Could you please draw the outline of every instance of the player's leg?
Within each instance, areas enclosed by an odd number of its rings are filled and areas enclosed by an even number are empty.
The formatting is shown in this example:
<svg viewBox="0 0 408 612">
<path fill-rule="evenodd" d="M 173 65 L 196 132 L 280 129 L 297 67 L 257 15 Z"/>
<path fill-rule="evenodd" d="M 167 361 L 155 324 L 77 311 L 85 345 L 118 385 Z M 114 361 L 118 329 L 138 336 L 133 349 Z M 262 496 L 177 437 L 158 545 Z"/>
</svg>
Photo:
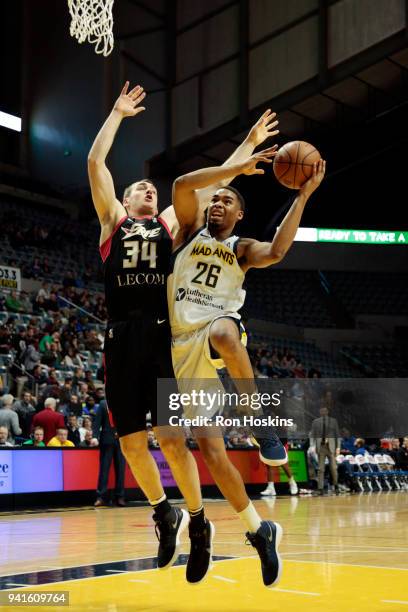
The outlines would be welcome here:
<svg viewBox="0 0 408 612">
<path fill-rule="evenodd" d="M 147 433 L 145 430 L 122 436 L 120 440 L 121 448 L 124 455 L 136 480 L 146 496 L 154 511 L 153 517 L 159 530 L 158 568 L 166 569 L 172 566 L 177 557 L 180 544 L 180 534 L 186 527 L 188 523 L 188 517 L 187 512 L 171 506 L 163 489 L 157 464 L 148 448 Z"/>
<path fill-rule="evenodd" d="M 266 466 L 267 478 L 267 486 L 265 490 L 261 491 L 261 495 L 264 496 L 276 496 L 276 492 L 274 484 L 273 474 L 273 470 L 271 466 Z"/>
<path fill-rule="evenodd" d="M 298 491 L 298 487 L 293 475 L 293 473 L 289 465 L 289 463 L 284 463 L 281 467 L 285 473 L 288 478 L 288 482 L 291 495 L 297 495 Z"/>
<path fill-rule="evenodd" d="M 211 347 L 220 357 L 224 363 L 239 393 L 251 395 L 257 391 L 252 367 L 247 350 L 242 343 L 236 319 L 223 317 L 212 321 L 209 331 L 209 342 Z M 275 466 L 282 465 L 287 462 L 287 452 L 271 427 L 252 427 L 252 432 L 256 442 L 260 448 L 260 456 L 262 461 L 268 465 Z"/>
<path fill-rule="evenodd" d="M 152 365 L 149 352 L 154 342 L 148 342 L 150 332 L 154 331 L 147 325 L 143 326 L 137 319 L 113 324 L 105 337 L 106 383 L 105 387 L 107 403 L 117 430 L 122 451 L 136 480 L 143 491 L 154 511 L 153 517 L 158 527 L 159 543 L 157 567 L 164 569 L 171 566 L 177 558 L 181 532 L 188 525 L 188 515 L 186 511 L 171 506 L 165 494 L 161 481 L 158 467 L 148 448 L 146 426 L 146 413 L 151 410 L 154 418 L 156 407 L 156 399 L 151 396 L 152 387 L 156 389 L 156 378 L 152 384 L 151 375 Z"/>
<path fill-rule="evenodd" d="M 205 461 L 219 489 L 232 506 L 246 527 L 246 536 L 257 551 L 260 557 L 264 584 L 269 587 L 273 586 L 279 581 L 282 565 L 278 550 L 282 534 L 280 525 L 271 521 L 263 521 L 257 512 L 246 492 L 244 483 L 240 474 L 230 460 L 227 454 L 224 441 L 221 435 L 217 436 L 211 435 L 209 431 L 205 436 L 197 432 L 196 439 Z M 208 542 L 212 541 L 210 531 L 208 537 Z"/>
</svg>

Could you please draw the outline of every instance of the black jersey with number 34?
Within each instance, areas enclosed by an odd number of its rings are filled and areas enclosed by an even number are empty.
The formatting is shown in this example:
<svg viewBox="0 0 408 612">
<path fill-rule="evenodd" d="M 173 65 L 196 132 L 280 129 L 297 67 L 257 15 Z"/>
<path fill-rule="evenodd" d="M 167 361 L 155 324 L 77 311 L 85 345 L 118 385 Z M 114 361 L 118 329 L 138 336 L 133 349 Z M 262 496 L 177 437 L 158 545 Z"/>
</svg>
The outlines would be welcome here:
<svg viewBox="0 0 408 612">
<path fill-rule="evenodd" d="M 166 294 L 166 286 L 172 247 L 172 237 L 164 221 L 157 217 L 136 218 L 124 217 L 118 224 L 110 237 L 101 245 L 100 250 L 104 265 L 105 294 L 109 320 L 114 321 L 122 321 L 135 317 L 142 316 L 161 321 L 168 318 Z"/>
</svg>

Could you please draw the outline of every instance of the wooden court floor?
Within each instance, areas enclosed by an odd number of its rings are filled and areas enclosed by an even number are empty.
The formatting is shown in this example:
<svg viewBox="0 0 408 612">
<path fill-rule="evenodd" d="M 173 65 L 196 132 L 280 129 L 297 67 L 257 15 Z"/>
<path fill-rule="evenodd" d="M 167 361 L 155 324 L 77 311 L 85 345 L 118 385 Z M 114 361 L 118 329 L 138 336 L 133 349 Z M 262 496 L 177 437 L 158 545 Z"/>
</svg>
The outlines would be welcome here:
<svg viewBox="0 0 408 612">
<path fill-rule="evenodd" d="M 241 522 L 224 501 L 206 501 L 207 514 L 216 526 L 215 549 L 216 560 L 206 580 L 195 587 L 185 582 L 185 554 L 179 555 L 180 564 L 165 572 L 154 569 L 154 557 L 157 547 L 150 510 L 146 507 L 108 508 L 95 510 L 91 508 L 30 514 L 0 515 L 0 589 L 48 591 L 68 591 L 70 596 L 69 611 L 105 610 L 109 612 L 125 611 L 186 612 L 194 611 L 298 611 L 309 605 L 314 610 L 358 612 L 408 610 L 408 491 L 323 498 L 283 498 L 255 501 L 256 506 L 263 518 L 274 518 L 285 528 L 281 551 L 284 561 L 283 579 L 275 589 L 266 589 L 262 583 L 258 558 L 251 547 L 246 545 Z M 182 553 L 188 553 L 188 542 L 184 534 Z M 46 607 L 37 610 L 61 609 Z"/>
</svg>

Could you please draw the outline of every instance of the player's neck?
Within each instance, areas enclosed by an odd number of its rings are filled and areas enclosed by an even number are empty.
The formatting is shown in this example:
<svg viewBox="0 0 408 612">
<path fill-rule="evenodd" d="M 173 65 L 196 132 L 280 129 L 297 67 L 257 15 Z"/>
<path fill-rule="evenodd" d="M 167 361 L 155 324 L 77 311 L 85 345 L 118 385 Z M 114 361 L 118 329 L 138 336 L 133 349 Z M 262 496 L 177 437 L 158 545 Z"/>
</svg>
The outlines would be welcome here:
<svg viewBox="0 0 408 612">
<path fill-rule="evenodd" d="M 232 231 L 230 229 L 226 228 L 218 228 L 211 225 L 207 226 L 208 231 L 212 237 L 221 242 L 225 241 L 228 238 L 232 235 Z"/>
</svg>

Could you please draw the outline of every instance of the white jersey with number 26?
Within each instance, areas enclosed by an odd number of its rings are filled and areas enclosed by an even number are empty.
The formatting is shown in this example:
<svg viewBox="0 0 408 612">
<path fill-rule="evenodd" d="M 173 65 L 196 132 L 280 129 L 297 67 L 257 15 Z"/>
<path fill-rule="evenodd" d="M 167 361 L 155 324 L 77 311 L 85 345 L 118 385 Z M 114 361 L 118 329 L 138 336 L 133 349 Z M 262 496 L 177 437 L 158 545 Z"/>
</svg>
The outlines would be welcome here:
<svg viewBox="0 0 408 612">
<path fill-rule="evenodd" d="M 216 318 L 226 316 L 241 319 L 239 312 L 244 303 L 246 293 L 242 287 L 245 276 L 237 260 L 236 249 L 239 240 L 239 236 L 232 236 L 223 241 L 218 240 L 210 235 L 206 226 L 199 230 L 185 243 L 172 254 L 172 269 L 168 278 L 167 290 L 170 321 L 173 337 L 190 332 L 203 327 Z"/>
</svg>

